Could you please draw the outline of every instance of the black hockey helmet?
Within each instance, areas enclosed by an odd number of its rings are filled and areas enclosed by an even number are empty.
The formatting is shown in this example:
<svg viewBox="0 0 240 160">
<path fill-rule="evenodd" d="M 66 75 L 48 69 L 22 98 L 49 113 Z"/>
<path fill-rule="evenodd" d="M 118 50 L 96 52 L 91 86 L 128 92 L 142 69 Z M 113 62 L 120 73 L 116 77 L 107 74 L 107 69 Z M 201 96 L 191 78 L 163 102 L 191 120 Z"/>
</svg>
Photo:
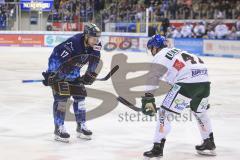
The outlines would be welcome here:
<svg viewBox="0 0 240 160">
<path fill-rule="evenodd" d="M 96 37 L 100 37 L 101 35 L 101 30 L 98 28 L 100 27 L 98 27 L 93 23 L 89 23 L 85 25 L 84 28 L 84 34 L 88 36 Z"/>
</svg>

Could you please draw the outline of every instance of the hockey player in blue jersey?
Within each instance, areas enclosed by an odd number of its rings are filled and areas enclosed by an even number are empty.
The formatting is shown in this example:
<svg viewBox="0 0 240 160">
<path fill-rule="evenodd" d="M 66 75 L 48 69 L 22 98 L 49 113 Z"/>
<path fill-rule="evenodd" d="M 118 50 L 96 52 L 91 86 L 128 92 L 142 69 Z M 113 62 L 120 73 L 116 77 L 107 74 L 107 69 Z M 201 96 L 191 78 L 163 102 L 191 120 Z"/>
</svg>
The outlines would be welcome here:
<svg viewBox="0 0 240 160">
<path fill-rule="evenodd" d="M 101 33 L 99 28 L 95 24 L 91 23 L 84 26 L 84 33 L 80 33 L 73 36 L 68 39 L 64 42 L 56 46 L 53 51 L 49 59 L 47 71 L 42 73 L 44 78 L 43 83 L 44 85 L 52 87 L 54 100 L 53 107 L 54 122 L 55 128 L 54 132 L 55 136 L 55 140 L 65 142 L 69 142 L 70 135 L 66 130 L 64 126 L 65 112 L 66 110 L 67 100 L 72 96 L 74 100 L 73 105 L 74 112 L 77 124 L 77 129 L 78 137 L 81 138 L 91 139 L 92 132 L 87 128 L 86 123 L 86 112 L 85 103 L 86 91 L 84 85 L 91 85 L 95 80 L 97 75 L 96 70 L 99 62 L 100 56 L 101 44 L 99 40 Z M 88 62 L 88 67 L 84 75 L 80 76 L 80 72 L 82 65 L 86 64 Z"/>
</svg>

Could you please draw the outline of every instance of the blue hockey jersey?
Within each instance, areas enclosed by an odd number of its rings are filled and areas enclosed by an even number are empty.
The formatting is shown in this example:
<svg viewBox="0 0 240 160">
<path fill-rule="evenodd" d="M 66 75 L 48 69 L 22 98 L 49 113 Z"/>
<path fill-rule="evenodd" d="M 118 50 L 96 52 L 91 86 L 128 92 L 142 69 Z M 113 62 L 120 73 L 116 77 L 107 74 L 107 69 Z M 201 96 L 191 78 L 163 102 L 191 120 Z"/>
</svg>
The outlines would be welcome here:
<svg viewBox="0 0 240 160">
<path fill-rule="evenodd" d="M 56 72 L 58 71 L 60 66 L 64 63 L 75 57 L 79 56 L 83 58 L 84 59 L 92 59 L 88 57 L 90 56 L 94 56 L 95 60 L 93 61 L 89 61 L 88 64 L 87 72 L 95 72 L 96 69 L 98 65 L 100 59 L 100 55 L 101 43 L 98 44 L 93 47 L 85 47 L 84 42 L 84 34 L 80 33 L 71 37 L 62 43 L 56 46 L 53 51 L 50 57 L 49 56 L 48 68 L 47 72 Z M 72 70 L 66 74 L 60 76 L 63 78 L 66 80 L 72 81 L 73 80 L 80 76 L 81 65 L 76 65 L 70 69 Z"/>
</svg>

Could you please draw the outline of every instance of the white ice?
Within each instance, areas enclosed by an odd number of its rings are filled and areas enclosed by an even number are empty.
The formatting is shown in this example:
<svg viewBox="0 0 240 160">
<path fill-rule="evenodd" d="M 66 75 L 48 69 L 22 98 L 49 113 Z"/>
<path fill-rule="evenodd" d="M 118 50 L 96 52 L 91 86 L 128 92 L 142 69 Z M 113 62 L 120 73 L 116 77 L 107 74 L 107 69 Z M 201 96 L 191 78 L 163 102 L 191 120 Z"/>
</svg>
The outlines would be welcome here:
<svg viewBox="0 0 240 160">
<path fill-rule="evenodd" d="M 145 122 L 141 121 L 137 122 L 135 117 L 134 122 L 127 120 L 123 121 L 119 116 L 126 113 L 133 114 L 137 114 L 121 104 L 113 111 L 101 117 L 88 122 L 88 126 L 93 132 L 93 139 L 90 141 L 81 140 L 76 138 L 75 126 L 75 122 L 66 122 L 66 126 L 71 135 L 71 142 L 68 144 L 53 141 L 52 97 L 50 88 L 42 86 L 40 83 L 22 84 L 20 80 L 27 79 L 37 79 L 41 78 L 41 72 L 46 69 L 48 57 L 50 55 L 52 48 L 34 48 L 0 47 L 0 129 L 0 159 L 3 160 L 137 160 L 142 159 L 142 153 L 152 147 L 152 141 L 155 128 L 155 121 L 151 121 Z M 203 157 L 196 154 L 194 148 L 195 145 L 201 143 L 201 140 L 195 120 L 184 122 L 173 122 L 171 132 L 167 138 L 166 144 L 164 150 L 164 160 L 188 160 L 192 159 L 197 160 L 209 159 L 214 160 L 238 160 L 240 156 L 240 129 L 239 125 L 240 119 L 240 70 L 240 60 L 223 58 L 202 57 L 208 66 L 212 82 L 211 99 L 211 107 L 209 114 L 212 120 L 214 134 L 217 147 L 217 157 Z M 149 55 L 141 53 L 128 53 L 128 62 L 148 62 L 151 58 Z M 96 82 L 92 87 L 96 89 L 110 92 L 116 95 L 111 80 L 104 82 Z M 98 77 L 105 75 L 109 71 L 110 67 L 111 57 L 117 53 L 103 53 L 102 57 L 104 64 L 103 70 Z M 92 109 L 100 102 L 89 97 L 86 103 L 88 111 Z"/>
</svg>

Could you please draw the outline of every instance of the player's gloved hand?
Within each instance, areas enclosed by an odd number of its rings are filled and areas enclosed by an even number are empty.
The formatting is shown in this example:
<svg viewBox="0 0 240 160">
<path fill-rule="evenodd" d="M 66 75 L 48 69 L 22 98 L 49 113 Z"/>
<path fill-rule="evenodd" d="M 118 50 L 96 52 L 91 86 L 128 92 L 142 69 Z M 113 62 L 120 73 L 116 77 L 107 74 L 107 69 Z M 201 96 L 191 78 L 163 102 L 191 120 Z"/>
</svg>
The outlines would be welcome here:
<svg viewBox="0 0 240 160">
<path fill-rule="evenodd" d="M 42 72 L 42 74 L 44 78 L 45 79 L 41 82 L 46 86 L 50 86 L 59 81 L 59 79 L 56 75 L 55 73 L 51 72 Z"/>
<path fill-rule="evenodd" d="M 141 101 L 142 103 L 142 110 L 143 114 L 151 116 L 154 116 L 157 111 L 155 101 L 154 95 L 150 93 L 145 93 L 145 96 L 143 96 Z"/>
<path fill-rule="evenodd" d="M 88 85 L 90 85 L 95 81 L 98 74 L 94 72 L 86 72 L 85 75 L 82 76 L 81 79 L 83 83 L 83 84 Z"/>
</svg>

